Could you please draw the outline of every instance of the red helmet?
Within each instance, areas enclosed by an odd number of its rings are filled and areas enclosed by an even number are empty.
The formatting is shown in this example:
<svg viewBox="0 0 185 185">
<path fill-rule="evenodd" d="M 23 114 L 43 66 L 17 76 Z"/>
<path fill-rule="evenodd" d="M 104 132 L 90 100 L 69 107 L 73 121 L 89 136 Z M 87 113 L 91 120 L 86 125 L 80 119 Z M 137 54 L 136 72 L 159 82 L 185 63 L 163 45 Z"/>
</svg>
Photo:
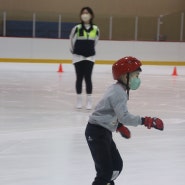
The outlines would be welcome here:
<svg viewBox="0 0 185 185">
<path fill-rule="evenodd" d="M 120 59 L 112 65 L 112 69 L 113 77 L 116 81 L 117 80 L 119 79 L 121 75 L 139 70 L 141 71 L 141 70 L 140 66 L 142 65 L 140 61 L 134 57 L 128 56 L 129 57 L 125 57 Z"/>
</svg>

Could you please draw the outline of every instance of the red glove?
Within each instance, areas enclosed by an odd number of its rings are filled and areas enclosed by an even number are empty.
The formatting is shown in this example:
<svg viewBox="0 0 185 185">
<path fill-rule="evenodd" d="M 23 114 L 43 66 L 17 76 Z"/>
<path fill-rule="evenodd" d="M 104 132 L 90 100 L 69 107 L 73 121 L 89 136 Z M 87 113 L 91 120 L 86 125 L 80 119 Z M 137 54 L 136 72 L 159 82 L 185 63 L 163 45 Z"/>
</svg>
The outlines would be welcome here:
<svg viewBox="0 0 185 185">
<path fill-rule="evenodd" d="M 155 118 L 149 117 L 144 117 L 146 118 L 142 118 L 142 124 L 144 125 L 149 129 L 152 127 L 156 128 L 154 129 L 163 130 L 164 129 L 164 125 L 162 120 L 158 118 L 154 117 Z"/>
<path fill-rule="evenodd" d="M 129 139 L 131 136 L 131 134 L 128 128 L 123 125 L 124 124 L 119 123 L 116 131 L 120 133 L 122 137 L 127 138 L 125 139 Z"/>
</svg>

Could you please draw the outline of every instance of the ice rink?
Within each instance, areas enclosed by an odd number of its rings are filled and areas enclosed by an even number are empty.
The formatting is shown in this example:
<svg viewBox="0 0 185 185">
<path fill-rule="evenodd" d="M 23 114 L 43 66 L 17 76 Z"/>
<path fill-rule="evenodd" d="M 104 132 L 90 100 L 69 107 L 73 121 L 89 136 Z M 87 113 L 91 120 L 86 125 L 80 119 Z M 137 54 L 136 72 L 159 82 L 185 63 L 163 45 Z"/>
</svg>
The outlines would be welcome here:
<svg viewBox="0 0 185 185">
<path fill-rule="evenodd" d="M 44 64 L 0 63 L 0 185 L 91 185 L 95 174 L 94 165 L 85 139 L 84 132 L 87 123 L 88 117 L 91 112 L 84 109 L 80 110 L 75 110 L 75 74 L 72 64 L 62 64 L 64 72 L 60 73 L 57 72 L 59 64 Z M 132 134 L 131 139 L 127 140 L 122 138 L 119 134 L 114 133 L 113 136 L 124 162 L 123 170 L 121 174 L 114 183 L 117 185 L 185 185 L 185 67 L 177 67 L 178 76 L 172 76 L 174 66 L 142 66 L 143 71 L 140 76 L 142 81 L 141 87 L 136 91 L 131 91 L 128 106 L 130 113 L 142 116 L 155 116 L 163 119 L 165 126 L 164 131 L 160 131 L 153 129 L 149 130 L 143 126 L 133 127 L 129 127 Z M 111 69 L 111 65 L 95 65 L 93 73 L 93 100 L 94 106 L 104 93 L 106 88 L 114 82 L 112 78 Z M 85 88 L 84 90 L 84 104 L 85 102 Z"/>
</svg>

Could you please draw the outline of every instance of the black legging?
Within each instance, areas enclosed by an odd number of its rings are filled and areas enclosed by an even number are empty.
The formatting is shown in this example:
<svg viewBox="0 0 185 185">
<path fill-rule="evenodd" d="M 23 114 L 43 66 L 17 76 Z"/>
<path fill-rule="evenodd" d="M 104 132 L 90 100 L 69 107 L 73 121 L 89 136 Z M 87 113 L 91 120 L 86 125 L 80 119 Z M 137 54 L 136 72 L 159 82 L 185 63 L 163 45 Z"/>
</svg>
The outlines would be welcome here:
<svg viewBox="0 0 185 185">
<path fill-rule="evenodd" d="M 86 60 L 84 60 L 79 62 L 78 62 L 74 64 L 75 68 L 76 76 L 76 92 L 77 94 L 81 94 L 82 92 L 82 85 L 83 79 L 85 79 L 86 87 L 86 93 L 88 94 L 92 94 L 92 81 L 91 79 L 92 73 L 94 62 Z"/>
<path fill-rule="evenodd" d="M 123 163 L 122 159 L 114 142 L 112 138 L 112 132 L 102 127 L 92 124 L 88 123 L 86 129 L 85 133 L 86 139 L 88 144 L 95 164 L 95 168 L 97 173 L 93 183 L 92 185 L 107 185 L 108 182 L 112 185 L 115 183 L 112 181 L 115 180 L 122 170 L 123 164 Z M 116 175 L 114 179 L 112 179 L 112 177 L 114 170 L 118 172 L 117 177 Z"/>
</svg>

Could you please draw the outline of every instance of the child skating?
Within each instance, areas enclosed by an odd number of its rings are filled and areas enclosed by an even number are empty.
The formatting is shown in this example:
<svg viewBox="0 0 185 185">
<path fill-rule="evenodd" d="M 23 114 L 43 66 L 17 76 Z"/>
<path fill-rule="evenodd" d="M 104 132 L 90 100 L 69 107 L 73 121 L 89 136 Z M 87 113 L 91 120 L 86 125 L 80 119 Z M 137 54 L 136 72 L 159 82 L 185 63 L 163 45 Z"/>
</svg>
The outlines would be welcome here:
<svg viewBox="0 0 185 185">
<path fill-rule="evenodd" d="M 164 128 L 162 120 L 158 118 L 146 117 L 137 116 L 130 113 L 127 108 L 127 102 L 129 95 L 129 90 L 135 90 L 139 88 L 141 82 L 139 76 L 141 69 L 141 62 L 134 57 L 124 57 L 113 64 L 112 69 L 113 77 L 117 82 L 109 87 L 102 98 L 96 106 L 94 112 L 90 115 L 88 123 L 86 129 L 85 134 L 88 145 L 90 149 L 95 166 L 96 172 L 96 176 L 92 184 L 93 185 L 114 185 L 114 181 L 119 175 L 122 170 L 123 162 L 115 143 L 112 137 L 112 132 L 116 131 L 120 133 L 123 137 L 128 138 L 130 137 L 130 133 L 126 126 L 134 126 L 143 125 L 147 127 L 148 129 L 153 128 L 160 130 Z"/>
</svg>

